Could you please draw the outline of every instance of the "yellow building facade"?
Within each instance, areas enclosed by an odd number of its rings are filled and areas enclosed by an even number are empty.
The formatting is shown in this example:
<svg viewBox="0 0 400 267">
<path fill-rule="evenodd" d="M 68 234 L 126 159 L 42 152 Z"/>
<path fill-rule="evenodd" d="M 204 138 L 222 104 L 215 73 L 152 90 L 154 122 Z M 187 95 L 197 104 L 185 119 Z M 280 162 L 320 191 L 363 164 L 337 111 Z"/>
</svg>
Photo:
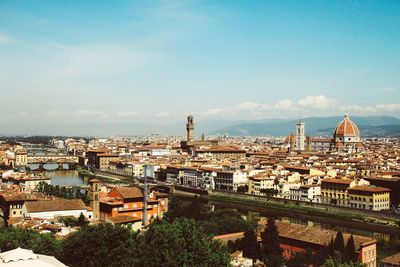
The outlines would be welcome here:
<svg viewBox="0 0 400 267">
<path fill-rule="evenodd" d="M 390 210 L 390 190 L 386 188 L 380 187 L 356 186 L 348 190 L 349 202 L 349 207 L 361 209 L 372 210 L 377 211 L 386 210 Z"/>
</svg>

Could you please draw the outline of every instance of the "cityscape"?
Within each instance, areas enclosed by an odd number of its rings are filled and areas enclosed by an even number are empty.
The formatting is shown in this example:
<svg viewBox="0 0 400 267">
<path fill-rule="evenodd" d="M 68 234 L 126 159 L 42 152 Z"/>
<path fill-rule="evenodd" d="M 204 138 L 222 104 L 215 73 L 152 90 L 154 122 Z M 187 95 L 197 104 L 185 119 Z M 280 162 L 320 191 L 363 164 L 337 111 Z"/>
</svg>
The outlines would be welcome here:
<svg viewBox="0 0 400 267">
<path fill-rule="evenodd" d="M 400 267 L 400 1 L 125 1 L 5 1 L 0 2 L 0 89 L 3 99 L 0 109 L 0 266 L 122 266 L 345 267 Z"/>
</svg>

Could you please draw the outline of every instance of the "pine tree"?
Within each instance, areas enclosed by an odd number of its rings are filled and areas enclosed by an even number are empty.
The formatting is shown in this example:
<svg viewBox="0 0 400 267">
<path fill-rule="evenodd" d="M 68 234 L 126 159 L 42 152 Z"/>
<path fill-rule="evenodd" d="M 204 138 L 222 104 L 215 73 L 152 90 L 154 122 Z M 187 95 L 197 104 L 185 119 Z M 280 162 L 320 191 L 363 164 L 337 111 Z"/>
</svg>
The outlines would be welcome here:
<svg viewBox="0 0 400 267">
<path fill-rule="evenodd" d="M 257 241 L 257 236 L 256 236 L 254 231 L 253 230 L 249 230 L 245 232 L 244 237 L 241 241 L 239 247 L 243 252 L 243 256 L 255 260 L 260 258 L 260 249 L 259 245 Z"/>
<path fill-rule="evenodd" d="M 262 253 L 263 251 L 263 258 L 268 262 L 268 266 L 281 266 L 283 262 L 282 253 L 282 249 L 280 248 L 280 244 L 279 235 L 277 227 L 273 218 L 269 218 L 268 223 L 262 236 L 263 248 Z"/>
<path fill-rule="evenodd" d="M 357 257 L 356 253 L 354 240 L 353 235 L 351 235 L 347 242 L 345 250 L 347 259 L 354 262 L 357 261 Z"/>
<path fill-rule="evenodd" d="M 341 231 L 338 231 L 335 239 L 334 242 L 333 246 L 334 250 L 340 252 L 343 256 L 345 253 L 345 247 L 343 235 Z"/>
</svg>

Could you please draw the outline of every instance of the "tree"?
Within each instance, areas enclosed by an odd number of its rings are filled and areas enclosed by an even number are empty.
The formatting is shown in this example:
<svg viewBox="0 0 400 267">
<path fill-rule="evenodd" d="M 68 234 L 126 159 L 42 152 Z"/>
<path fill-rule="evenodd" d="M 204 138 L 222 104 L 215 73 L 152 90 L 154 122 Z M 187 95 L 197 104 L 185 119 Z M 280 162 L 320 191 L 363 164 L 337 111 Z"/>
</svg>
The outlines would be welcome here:
<svg viewBox="0 0 400 267">
<path fill-rule="evenodd" d="M 314 265 L 314 256 L 315 256 L 311 250 L 307 250 L 305 251 L 296 253 L 291 259 L 287 261 L 286 265 L 289 267 L 307 267 L 312 265 L 315 266 L 320 266 L 318 265 Z"/>
<path fill-rule="evenodd" d="M 351 233 L 351 235 L 347 242 L 345 250 L 346 254 L 346 258 L 349 260 L 354 262 L 357 261 L 357 256 L 355 246 L 353 235 Z"/>
<path fill-rule="evenodd" d="M 341 231 L 338 231 L 335 239 L 333 244 L 333 248 L 334 250 L 340 252 L 343 256 L 345 253 L 345 247 L 343 235 Z"/>
<path fill-rule="evenodd" d="M 12 228 L 8 228 L 2 227 L 0 230 L 0 247 L 1 253 L 19 247 L 27 249 L 31 249 L 35 253 L 58 256 L 60 252 L 60 241 L 56 240 L 52 235 L 48 234 L 41 234 L 28 229 Z"/>
<path fill-rule="evenodd" d="M 359 262 L 348 262 L 344 261 L 341 255 L 338 251 L 335 251 L 334 255 L 327 258 L 322 267 L 365 267 L 365 265 Z"/>
<path fill-rule="evenodd" d="M 243 217 L 238 211 L 229 209 L 225 209 L 221 210 L 218 210 L 210 213 L 206 216 L 204 220 L 199 221 L 198 223 L 203 229 L 207 233 L 215 235 L 219 235 L 224 234 L 238 232 L 245 232 L 249 230 L 253 230 L 254 226 L 250 222 L 246 221 Z"/>
<path fill-rule="evenodd" d="M 72 267 L 77 266 L 85 266 L 89 267 L 102 266 L 141 266 L 138 261 L 140 254 L 137 248 L 138 240 L 137 235 L 129 229 L 125 227 L 106 223 L 93 226 L 84 226 L 78 231 L 74 233 L 67 239 L 63 241 L 61 261 L 67 265 Z M 155 249 L 155 247 L 152 248 L 148 247 L 149 251 Z"/>
<path fill-rule="evenodd" d="M 82 226 L 81 227 L 85 225 L 86 223 L 87 225 L 86 219 L 85 221 L 85 216 L 83 214 L 82 212 L 78 218 L 76 225 L 78 226 Z"/>
<path fill-rule="evenodd" d="M 263 254 L 263 258 L 268 262 L 268 266 L 272 266 L 273 267 L 277 266 L 281 266 L 283 262 L 282 254 L 282 250 L 280 246 L 279 235 L 277 227 L 274 218 L 269 218 L 268 221 L 267 225 L 264 232 L 262 236 L 263 250 L 262 249 Z"/>
<path fill-rule="evenodd" d="M 140 239 L 140 246 L 139 250 L 141 255 L 140 260 L 140 266 L 164 266 L 168 267 L 183 266 L 228 266 L 230 262 L 230 256 L 227 248 L 222 246 L 219 242 L 213 240 L 211 236 L 203 233 L 201 228 L 196 225 L 195 221 L 184 218 L 174 219 L 174 222 L 170 224 L 164 221 L 157 224 L 151 224 L 148 230 Z"/>
<path fill-rule="evenodd" d="M 190 203 L 186 201 L 181 200 L 179 197 L 173 196 L 172 196 L 170 202 L 169 200 L 169 205 L 168 210 L 163 217 L 167 220 L 171 222 L 175 219 L 179 217 L 188 217 L 188 212 L 190 208 Z"/>
<path fill-rule="evenodd" d="M 244 238 L 240 240 L 238 240 L 237 245 L 237 249 L 242 250 L 243 252 L 243 256 L 249 258 L 253 259 L 254 261 L 257 259 L 261 259 L 261 255 L 260 247 L 258 243 L 256 234 L 255 234 L 254 230 L 250 229 L 244 233 Z"/>
<path fill-rule="evenodd" d="M 260 193 L 267 195 L 265 196 L 273 196 L 277 194 L 278 192 L 278 190 L 271 188 L 264 189 L 266 188 L 262 189 L 261 188 Z"/>
</svg>

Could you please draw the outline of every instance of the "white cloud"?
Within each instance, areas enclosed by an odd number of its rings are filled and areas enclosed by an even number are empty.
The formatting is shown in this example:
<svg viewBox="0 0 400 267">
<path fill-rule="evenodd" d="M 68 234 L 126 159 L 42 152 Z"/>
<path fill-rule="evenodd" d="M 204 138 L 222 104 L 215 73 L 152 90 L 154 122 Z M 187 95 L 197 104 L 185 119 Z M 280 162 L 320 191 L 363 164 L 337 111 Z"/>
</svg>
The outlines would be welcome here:
<svg viewBox="0 0 400 267">
<path fill-rule="evenodd" d="M 399 116 L 400 108 L 400 103 L 384 104 L 379 104 L 374 106 L 364 105 L 366 106 L 353 104 L 351 105 L 341 105 L 334 99 L 322 95 L 316 96 L 308 96 L 297 101 L 294 101 L 290 99 L 283 99 L 278 101 L 274 104 L 269 104 L 253 102 L 245 102 L 229 107 L 211 108 L 204 111 L 199 115 L 206 117 L 218 116 L 222 117 L 244 119 L 273 118 L 293 118 L 300 115 L 303 116 L 326 116 L 339 115 L 338 112 L 342 114 L 349 113 L 355 115 L 362 115 L 366 116 L 371 115 L 387 114 L 391 111 L 390 115 Z"/>
<path fill-rule="evenodd" d="M 334 106 L 336 102 L 336 100 L 325 97 L 327 96 L 321 95 L 317 95 L 319 96 L 308 96 L 304 98 L 299 100 L 297 104 L 300 106 L 305 107 L 315 108 L 320 109 L 325 109 Z"/>
<path fill-rule="evenodd" d="M 267 110 L 271 108 L 271 106 L 266 104 L 262 104 L 254 102 L 243 102 L 245 103 L 238 104 L 235 108 L 236 110 L 243 111 L 251 111 L 253 112 L 258 111 L 262 111 Z"/>
<path fill-rule="evenodd" d="M 340 110 L 342 114 L 348 113 L 353 114 L 362 115 L 366 115 L 376 113 L 377 111 L 374 107 L 368 106 L 352 105 L 349 105 L 345 106 L 341 106 L 339 110 Z"/>
<path fill-rule="evenodd" d="M 225 109 L 215 108 L 211 108 L 209 109 L 208 109 L 204 111 L 199 115 L 203 116 L 207 116 L 222 115 L 227 115 L 227 110 Z"/>
<path fill-rule="evenodd" d="M 376 105 L 376 108 L 379 109 L 387 111 L 400 111 L 400 103 L 396 103 L 392 104 L 384 104 Z"/>
<path fill-rule="evenodd" d="M 160 113 L 156 113 L 155 116 L 159 118 L 167 118 L 171 116 L 171 114 L 167 112 L 158 112 Z"/>
<path fill-rule="evenodd" d="M 292 100 L 287 99 L 283 99 L 283 100 L 278 101 L 276 105 L 275 106 L 276 108 L 281 109 L 295 109 L 295 105 Z"/>
</svg>

